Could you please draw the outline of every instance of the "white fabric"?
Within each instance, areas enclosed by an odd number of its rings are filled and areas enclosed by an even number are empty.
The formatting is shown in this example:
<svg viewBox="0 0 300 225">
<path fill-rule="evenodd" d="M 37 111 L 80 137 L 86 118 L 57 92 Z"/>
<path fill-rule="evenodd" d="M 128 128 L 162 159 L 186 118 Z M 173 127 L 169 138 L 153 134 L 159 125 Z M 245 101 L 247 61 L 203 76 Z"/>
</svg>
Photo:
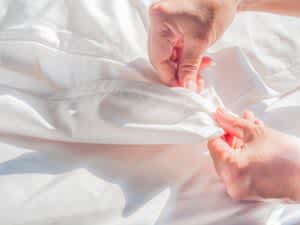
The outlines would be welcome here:
<svg viewBox="0 0 300 225">
<path fill-rule="evenodd" d="M 298 213 L 300 207 L 274 203 L 238 203 L 229 199 L 214 172 L 210 158 L 207 153 L 204 140 L 222 132 L 212 120 L 211 114 L 222 102 L 236 114 L 247 108 L 252 109 L 272 127 L 300 136 L 298 91 L 280 99 L 280 93 L 296 85 L 298 69 L 295 57 L 300 49 L 296 19 L 262 15 L 246 14 L 239 17 L 225 36 L 210 52 L 218 65 L 205 73 L 205 78 L 211 88 L 199 95 L 180 89 L 169 89 L 158 84 L 156 75 L 147 59 L 147 30 L 148 26 L 147 11 L 150 1 L 134 0 L 94 0 L 58 1 L 0 0 L 0 119 L 0 198 L 1 204 L 0 224 L 44 225 L 51 224 L 67 225 L 122 224 L 134 225 L 197 224 L 253 225 L 260 224 L 297 224 L 300 220 Z M 273 23 L 280 20 L 283 28 L 292 31 L 295 36 L 288 36 Z M 107 144 L 146 144 L 160 144 L 167 143 L 170 145 L 102 145 Z M 285 36 L 286 45 L 278 45 L 278 38 Z M 269 28 L 262 30 L 262 23 Z"/>
<path fill-rule="evenodd" d="M 38 137 L 51 140 L 71 142 L 78 142 L 108 144 L 169 144 L 198 143 L 213 136 L 222 135 L 222 130 L 216 126 L 213 120 L 209 115 L 215 111 L 218 100 L 209 89 L 200 96 L 182 90 L 172 91 L 167 88 L 144 83 L 120 81 L 100 80 L 102 81 L 50 96 L 38 96 L 5 88 L 0 89 L 0 103 L 3 109 L 0 113 L 1 118 L 7 118 L 0 124 L 0 130 L 18 135 Z M 12 120 L 17 125 L 12 127 Z"/>
</svg>

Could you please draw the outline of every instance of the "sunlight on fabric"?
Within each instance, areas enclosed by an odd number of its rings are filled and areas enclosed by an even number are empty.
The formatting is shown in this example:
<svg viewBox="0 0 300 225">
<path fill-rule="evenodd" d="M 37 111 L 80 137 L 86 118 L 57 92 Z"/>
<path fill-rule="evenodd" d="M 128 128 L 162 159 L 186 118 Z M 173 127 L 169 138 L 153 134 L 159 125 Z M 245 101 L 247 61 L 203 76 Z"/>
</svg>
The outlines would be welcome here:
<svg viewBox="0 0 300 225">
<path fill-rule="evenodd" d="M 41 124 L 48 129 L 53 130 L 55 130 L 55 128 L 50 124 L 35 110 L 30 106 L 29 105 L 13 96 L 9 95 L 4 95 L 0 96 L 0 105 L 8 105 L 11 107 L 16 109 L 16 111 L 21 113 L 21 112 L 31 118 L 32 118 L 33 121 L 36 121 Z"/>
<path fill-rule="evenodd" d="M 162 212 L 166 205 L 166 204 L 170 197 L 171 192 L 170 188 L 167 188 L 161 192 L 155 197 L 148 202 L 142 207 L 136 211 L 133 215 L 127 218 L 125 218 L 121 224 L 126 225 L 138 224 L 139 221 L 141 221 L 141 215 L 143 216 L 143 220 L 146 224 L 153 225 L 157 223 L 157 221 L 161 215 Z"/>
<path fill-rule="evenodd" d="M 281 206 L 276 210 L 272 211 L 272 212 L 269 218 L 266 223 L 266 225 L 282 225 L 281 221 L 280 220 L 281 216 L 282 218 L 282 214 L 283 214 L 286 207 L 285 206 Z"/>
</svg>

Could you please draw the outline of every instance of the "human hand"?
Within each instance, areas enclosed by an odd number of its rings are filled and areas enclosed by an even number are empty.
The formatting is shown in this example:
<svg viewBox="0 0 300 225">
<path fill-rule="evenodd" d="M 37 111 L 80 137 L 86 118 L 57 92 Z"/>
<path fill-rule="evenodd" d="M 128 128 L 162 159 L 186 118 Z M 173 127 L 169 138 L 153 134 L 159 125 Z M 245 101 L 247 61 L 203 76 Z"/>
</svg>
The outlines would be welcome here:
<svg viewBox="0 0 300 225">
<path fill-rule="evenodd" d="M 299 17 L 300 15 L 300 1 L 298 0 L 284 0 L 286 1 L 278 0 L 239 0 L 239 4 L 238 9 L 240 11 L 261 11 L 270 13 L 274 13 L 291 16 L 295 16 Z"/>
<path fill-rule="evenodd" d="M 168 0 L 162 0 L 152 6 L 150 10 L 150 17 L 151 23 L 149 35 L 149 55 L 151 62 L 158 71 L 161 81 L 167 85 L 172 86 L 181 86 L 195 91 L 199 89 L 203 86 L 203 81 L 198 75 L 200 70 L 207 68 L 212 64 L 212 60 L 208 57 L 202 56 L 207 48 L 220 38 L 232 21 L 236 12 L 237 6 L 236 0 Z"/>
<path fill-rule="evenodd" d="M 210 141 L 208 145 L 216 170 L 226 187 L 228 193 L 234 200 L 258 200 L 264 198 L 288 198 L 292 200 L 300 200 L 300 141 L 296 138 L 287 135 L 264 126 L 262 122 L 255 117 L 253 113 L 249 112 L 245 112 L 242 118 L 238 118 L 219 109 L 216 114 L 216 120 L 221 127 L 227 132 L 227 136 L 232 136 L 237 140 L 230 143 L 227 138 L 221 137 Z"/>
</svg>

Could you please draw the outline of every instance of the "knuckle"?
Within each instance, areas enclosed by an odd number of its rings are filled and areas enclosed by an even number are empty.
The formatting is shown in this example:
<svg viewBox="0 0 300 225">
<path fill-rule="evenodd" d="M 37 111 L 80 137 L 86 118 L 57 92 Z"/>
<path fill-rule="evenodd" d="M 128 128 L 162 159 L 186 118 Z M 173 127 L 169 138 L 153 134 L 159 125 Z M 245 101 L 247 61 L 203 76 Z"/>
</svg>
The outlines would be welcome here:
<svg viewBox="0 0 300 225">
<path fill-rule="evenodd" d="M 264 136 L 265 132 L 265 131 L 264 127 L 259 125 L 255 125 L 255 132 L 257 136 Z"/>
<path fill-rule="evenodd" d="M 181 68 L 182 70 L 193 71 L 198 69 L 198 66 L 193 63 L 188 63 L 190 64 L 185 64 L 181 65 Z"/>
<path fill-rule="evenodd" d="M 188 75 L 195 72 L 196 71 L 198 71 L 198 65 L 197 65 L 193 63 L 183 63 L 185 64 L 181 64 L 179 68 L 180 74 L 182 76 Z"/>
<path fill-rule="evenodd" d="M 233 119 L 232 121 L 232 125 L 234 129 L 241 128 L 240 122 L 239 119 Z"/>
<path fill-rule="evenodd" d="M 256 138 L 264 136 L 265 131 L 264 127 L 256 124 L 250 124 L 249 126 L 248 124 L 246 135 L 247 133 L 246 137 L 246 141 L 251 141 Z"/>
</svg>

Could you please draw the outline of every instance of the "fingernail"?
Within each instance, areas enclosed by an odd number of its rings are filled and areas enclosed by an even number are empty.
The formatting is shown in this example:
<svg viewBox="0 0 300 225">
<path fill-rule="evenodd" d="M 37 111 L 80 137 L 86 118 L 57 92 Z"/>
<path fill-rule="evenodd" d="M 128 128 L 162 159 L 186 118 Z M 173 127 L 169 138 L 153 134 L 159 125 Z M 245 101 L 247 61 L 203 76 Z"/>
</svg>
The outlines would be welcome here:
<svg viewBox="0 0 300 225">
<path fill-rule="evenodd" d="M 197 90 L 197 85 L 195 81 L 193 80 L 187 80 L 185 84 L 186 84 L 185 87 L 186 88 L 192 91 L 196 92 Z"/>
</svg>

